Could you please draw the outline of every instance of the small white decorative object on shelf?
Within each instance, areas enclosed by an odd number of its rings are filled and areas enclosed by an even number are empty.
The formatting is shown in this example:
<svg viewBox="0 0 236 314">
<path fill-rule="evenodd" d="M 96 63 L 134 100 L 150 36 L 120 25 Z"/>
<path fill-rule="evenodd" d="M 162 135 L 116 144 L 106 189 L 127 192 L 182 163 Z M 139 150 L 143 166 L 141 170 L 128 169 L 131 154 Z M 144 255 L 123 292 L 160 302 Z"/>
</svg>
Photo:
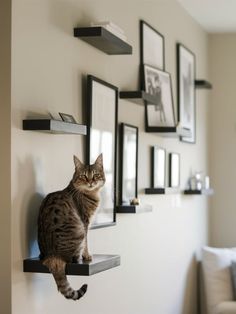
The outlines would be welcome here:
<svg viewBox="0 0 236 314">
<path fill-rule="evenodd" d="M 96 22 L 91 22 L 91 26 L 101 26 L 103 27 L 108 25 L 114 29 L 118 32 L 124 35 L 125 35 L 125 34 L 124 30 L 119 27 L 119 26 L 114 23 L 110 21 L 100 21 Z"/>
<path fill-rule="evenodd" d="M 203 187 L 202 174 L 201 172 L 196 172 L 195 175 L 191 176 L 189 180 L 189 184 L 190 190 L 202 190 Z"/>
<path fill-rule="evenodd" d="M 123 40 L 127 42 L 127 37 L 125 35 L 124 31 L 118 26 L 112 22 L 110 21 L 103 21 L 99 22 L 92 22 L 89 24 L 93 27 L 102 27 L 104 28 L 115 35 L 116 36 Z"/>
<path fill-rule="evenodd" d="M 138 198 L 134 198 L 130 200 L 130 205 L 140 205 L 140 199 Z"/>
<path fill-rule="evenodd" d="M 189 181 L 189 184 L 190 190 L 196 190 L 197 188 L 197 181 L 195 176 L 192 176 Z"/>
<path fill-rule="evenodd" d="M 196 188 L 197 190 L 201 190 L 202 188 L 202 186 L 201 173 L 199 172 L 195 174 L 196 180 Z"/>
</svg>

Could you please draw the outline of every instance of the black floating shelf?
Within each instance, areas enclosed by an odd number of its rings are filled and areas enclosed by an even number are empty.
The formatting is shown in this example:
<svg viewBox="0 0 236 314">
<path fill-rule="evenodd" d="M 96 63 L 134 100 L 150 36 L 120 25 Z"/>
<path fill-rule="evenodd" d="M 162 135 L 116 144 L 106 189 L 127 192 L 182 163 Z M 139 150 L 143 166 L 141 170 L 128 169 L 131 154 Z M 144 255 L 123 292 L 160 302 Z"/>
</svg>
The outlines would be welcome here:
<svg viewBox="0 0 236 314">
<path fill-rule="evenodd" d="M 166 137 L 189 137 L 191 136 L 191 132 L 189 129 L 178 127 L 180 126 L 170 127 L 150 127 L 150 126 L 146 128 L 146 132 L 155 133 L 160 133 L 161 136 Z"/>
<path fill-rule="evenodd" d="M 195 88 L 200 89 L 212 89 L 212 84 L 209 82 L 205 80 L 195 80 Z"/>
<path fill-rule="evenodd" d="M 142 90 L 138 90 L 140 91 L 121 91 L 119 94 L 120 99 L 126 99 L 135 103 L 139 105 L 144 105 L 146 101 L 147 102 L 153 104 L 158 104 L 158 100 L 155 96 L 148 93 Z"/>
<path fill-rule="evenodd" d="M 120 264 L 120 255 L 100 255 L 94 254 L 91 262 L 86 262 L 81 260 L 79 263 L 68 263 L 66 266 L 66 275 L 75 275 L 88 276 L 119 266 Z M 50 273 L 47 267 L 43 265 L 41 260 L 38 257 L 36 258 L 25 259 L 23 262 L 23 272 L 40 273 Z"/>
<path fill-rule="evenodd" d="M 127 43 L 115 35 L 104 28 L 102 27 L 80 27 L 78 28 L 74 28 L 74 36 L 79 38 L 85 41 L 100 50 L 110 55 L 113 55 L 132 54 L 132 46 L 131 46 Z"/>
<path fill-rule="evenodd" d="M 187 195 L 212 195 L 214 194 L 214 190 L 212 189 L 204 189 L 200 190 L 184 190 L 184 194 Z"/>
<path fill-rule="evenodd" d="M 152 206 L 150 205 L 144 204 L 146 205 L 120 205 L 116 207 L 116 213 L 122 213 L 124 214 L 129 213 L 134 214 L 138 213 L 151 212 L 152 210 Z"/>
<path fill-rule="evenodd" d="M 180 189 L 178 188 L 174 188 L 168 187 L 166 188 L 146 188 L 145 190 L 145 194 L 176 194 L 180 192 Z"/>
<path fill-rule="evenodd" d="M 73 134 L 86 135 L 87 131 L 87 129 L 85 125 L 81 125 L 76 123 L 72 123 L 66 122 L 60 120 L 48 119 L 25 119 L 27 120 L 23 120 L 23 130 L 40 131 L 59 134 Z"/>
</svg>

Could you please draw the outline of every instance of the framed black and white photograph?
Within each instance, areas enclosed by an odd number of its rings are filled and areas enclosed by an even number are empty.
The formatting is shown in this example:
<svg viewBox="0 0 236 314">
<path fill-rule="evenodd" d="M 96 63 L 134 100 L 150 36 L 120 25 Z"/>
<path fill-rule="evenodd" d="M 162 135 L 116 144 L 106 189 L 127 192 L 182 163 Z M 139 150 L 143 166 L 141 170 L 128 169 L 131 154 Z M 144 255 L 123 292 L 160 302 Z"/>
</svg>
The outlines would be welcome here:
<svg viewBox="0 0 236 314">
<path fill-rule="evenodd" d="M 119 189 L 120 193 L 120 199 L 119 201 L 120 205 L 130 204 L 134 198 L 137 198 L 137 181 L 138 159 L 138 128 L 134 126 L 127 124 L 122 123 L 120 126 L 120 185 Z"/>
<path fill-rule="evenodd" d="M 154 95 L 156 99 L 156 104 L 146 103 L 146 131 L 152 131 L 152 128 L 159 127 L 175 127 L 176 125 L 173 100 L 172 86 L 171 75 L 167 72 L 163 71 L 147 65 L 144 65 L 144 83 L 145 91 L 152 95 Z"/>
<path fill-rule="evenodd" d="M 152 146 L 152 187 L 155 188 L 165 188 L 166 184 L 166 153 L 165 149 L 158 146 L 154 146 L 153 148 Z"/>
<path fill-rule="evenodd" d="M 180 154 L 176 153 L 169 153 L 169 187 L 178 188 L 180 185 Z"/>
<path fill-rule="evenodd" d="M 74 117 L 71 115 L 64 113 L 59 112 L 59 114 L 61 118 L 64 122 L 75 123 L 77 123 Z"/>
<path fill-rule="evenodd" d="M 190 129 L 191 133 L 191 137 L 181 137 L 180 139 L 185 142 L 194 143 L 196 142 L 196 115 L 195 92 L 195 55 L 188 49 L 181 44 L 177 44 L 177 80 L 178 112 L 178 119 L 182 128 Z"/>
<path fill-rule="evenodd" d="M 115 223 L 116 190 L 116 161 L 117 139 L 117 121 L 118 99 L 118 88 L 100 79 L 90 75 L 88 75 L 87 80 L 87 138 L 86 160 L 88 164 L 93 164 L 100 153 L 103 153 L 103 164 L 106 180 L 105 186 L 101 190 L 101 198 L 99 208 L 91 228 L 103 227 L 111 225 Z"/>
<path fill-rule="evenodd" d="M 140 37 L 141 49 L 140 53 L 141 59 L 141 64 L 147 64 L 154 67 L 164 70 L 165 68 L 165 51 L 164 36 L 160 33 L 154 28 L 144 21 L 142 19 L 140 22 Z"/>
</svg>

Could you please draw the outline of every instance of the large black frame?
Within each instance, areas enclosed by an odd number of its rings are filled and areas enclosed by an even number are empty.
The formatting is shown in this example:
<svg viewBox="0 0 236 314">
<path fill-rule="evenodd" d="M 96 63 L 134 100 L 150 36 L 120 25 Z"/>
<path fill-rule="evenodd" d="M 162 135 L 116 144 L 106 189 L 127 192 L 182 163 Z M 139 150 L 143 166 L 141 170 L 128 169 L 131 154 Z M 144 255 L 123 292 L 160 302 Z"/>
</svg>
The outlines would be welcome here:
<svg viewBox="0 0 236 314">
<path fill-rule="evenodd" d="M 123 191 L 124 183 L 124 163 L 125 157 L 124 159 L 125 147 L 125 128 L 131 128 L 135 130 L 136 134 L 136 145 L 135 164 L 135 195 L 133 195 L 133 198 L 137 198 L 138 192 L 138 135 L 139 137 L 138 127 L 129 124 L 123 123 L 121 123 L 120 126 L 120 165 L 119 170 L 120 168 L 119 175 L 119 204 L 122 205 L 130 205 L 130 201 L 129 203 L 128 200 L 124 200 L 124 195 Z"/>
<path fill-rule="evenodd" d="M 176 47 L 177 53 L 177 99 L 178 107 L 177 105 L 178 111 L 177 109 L 178 115 L 178 120 L 182 128 L 190 129 L 191 133 L 191 137 L 180 137 L 181 141 L 194 144 L 196 141 L 196 95 L 195 91 L 196 69 L 196 59 L 194 53 L 182 44 L 178 42 Z M 185 93 L 186 94 L 186 86 L 182 86 L 182 82 L 181 77 L 183 74 L 183 65 L 181 62 L 182 54 L 184 53 L 189 56 L 190 59 L 192 59 L 192 70 L 191 91 L 189 87 L 189 89 L 192 96 L 192 104 L 189 102 L 184 103 L 184 98 L 182 94 Z M 186 103 L 189 108 L 193 107 L 192 112 L 193 117 L 189 117 L 193 120 L 191 125 L 184 123 L 183 110 L 185 109 Z M 187 115 L 185 111 L 185 116 Z"/>
<path fill-rule="evenodd" d="M 93 92 L 94 84 L 99 84 L 104 87 L 106 87 L 114 92 L 114 117 L 109 117 L 107 112 L 101 116 L 108 119 L 108 125 L 113 119 L 114 125 L 112 136 L 113 140 L 112 145 L 112 149 L 114 162 L 112 168 L 113 166 L 113 180 L 112 197 L 111 195 L 113 206 L 112 210 L 113 210 L 112 214 L 113 219 L 111 222 L 97 223 L 92 224 L 91 229 L 100 228 L 110 226 L 116 224 L 116 192 L 117 170 L 117 156 L 116 158 L 117 152 L 117 136 L 118 102 L 118 89 L 117 87 L 98 78 L 89 74 L 87 77 L 87 126 L 86 149 L 86 160 L 87 164 L 91 164 L 91 147 L 94 143 L 91 143 L 92 123 L 94 99 L 93 98 Z M 103 127 L 107 123 L 102 123 Z M 103 161 L 107 158 L 103 156 Z M 105 172 L 106 174 L 106 170 L 104 167 Z M 105 131 L 104 129 L 101 131 Z"/>
</svg>

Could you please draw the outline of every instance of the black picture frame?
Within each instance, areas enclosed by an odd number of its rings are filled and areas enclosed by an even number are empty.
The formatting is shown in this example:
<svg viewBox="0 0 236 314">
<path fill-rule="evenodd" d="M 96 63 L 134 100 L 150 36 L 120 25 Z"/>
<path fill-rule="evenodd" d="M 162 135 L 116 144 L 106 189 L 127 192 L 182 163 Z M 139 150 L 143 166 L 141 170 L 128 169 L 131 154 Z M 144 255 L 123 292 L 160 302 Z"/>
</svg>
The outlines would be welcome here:
<svg viewBox="0 0 236 314">
<path fill-rule="evenodd" d="M 140 60 L 141 65 L 146 64 L 154 67 L 164 71 L 165 69 L 165 41 L 164 36 L 153 27 L 149 24 L 143 20 L 140 20 Z"/>
<path fill-rule="evenodd" d="M 73 116 L 69 114 L 59 112 L 59 114 L 61 118 L 64 122 L 73 123 L 77 123 L 77 122 Z"/>
<path fill-rule="evenodd" d="M 87 164 L 93 163 L 99 154 L 103 152 L 103 162 L 106 178 L 106 182 L 101 191 L 101 198 L 99 208 L 96 216 L 91 228 L 100 228 L 110 226 L 116 224 L 116 191 L 117 171 L 116 167 L 117 161 L 117 130 L 118 108 L 118 89 L 117 87 L 98 78 L 92 75 L 87 75 L 87 126 L 86 149 L 86 160 Z"/>
<path fill-rule="evenodd" d="M 175 188 L 179 188 L 180 186 L 180 154 L 178 153 L 169 153 L 169 187 Z"/>
<path fill-rule="evenodd" d="M 161 188 L 161 189 L 166 187 L 166 150 L 163 148 L 159 146 L 155 145 L 156 146 L 151 147 L 151 173 L 152 171 L 151 180 L 151 187 L 154 188 Z"/>
<path fill-rule="evenodd" d="M 171 74 L 150 66 L 148 65 L 143 65 L 144 81 L 144 90 L 148 93 L 155 96 L 156 100 L 156 104 L 150 103 L 145 102 L 145 113 L 146 131 L 149 132 L 155 131 L 155 128 L 160 127 L 168 128 L 169 127 L 171 128 L 176 126 L 176 122 L 174 104 L 172 87 L 172 83 Z"/>
<path fill-rule="evenodd" d="M 194 53 L 190 50 L 180 43 L 177 43 L 177 86 L 178 116 L 178 120 L 182 128 L 190 129 L 191 133 L 191 137 L 180 137 L 181 141 L 194 144 L 196 141 L 196 98 L 195 89 L 196 67 L 196 59 Z"/>
<path fill-rule="evenodd" d="M 132 199 L 137 198 L 138 190 L 138 135 L 139 137 L 138 127 L 124 123 L 120 123 L 120 155 L 119 188 L 119 205 L 130 205 Z"/>
</svg>

